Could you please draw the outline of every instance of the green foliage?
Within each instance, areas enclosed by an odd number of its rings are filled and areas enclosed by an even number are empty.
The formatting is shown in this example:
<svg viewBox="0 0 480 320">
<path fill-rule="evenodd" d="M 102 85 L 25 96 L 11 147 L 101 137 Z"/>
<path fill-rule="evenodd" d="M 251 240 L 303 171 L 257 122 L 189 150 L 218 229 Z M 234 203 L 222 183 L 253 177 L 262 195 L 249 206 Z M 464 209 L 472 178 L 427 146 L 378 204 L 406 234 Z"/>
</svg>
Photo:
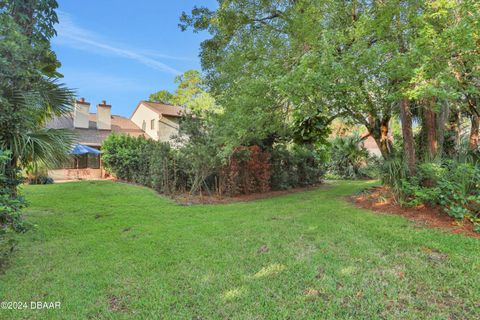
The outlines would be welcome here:
<svg viewBox="0 0 480 320">
<path fill-rule="evenodd" d="M 50 184 L 54 183 L 54 181 L 51 177 L 43 175 L 38 175 L 40 176 L 36 176 L 33 178 L 28 180 L 28 183 L 31 184 L 39 184 L 41 185 L 46 184 Z"/>
<path fill-rule="evenodd" d="M 357 133 L 356 135 L 346 136 L 339 136 L 330 141 L 329 152 L 328 173 L 331 175 L 344 179 L 352 179 L 367 178 L 367 172 L 372 171 L 368 166 L 370 160 L 368 151 L 363 145 L 363 140 Z"/>
<path fill-rule="evenodd" d="M 201 135 L 197 126 L 196 132 L 200 133 L 176 149 L 172 149 L 168 143 L 158 142 L 140 137 L 136 138 L 126 135 L 111 134 L 103 143 L 102 148 L 103 153 L 102 158 L 106 170 L 119 179 L 144 185 L 166 194 L 190 190 L 193 194 L 209 187 L 204 183 L 212 174 L 216 173 L 218 166 L 215 159 L 216 149 L 208 144 L 206 135 Z"/>
<path fill-rule="evenodd" d="M 71 111 L 72 91 L 57 82 L 61 75 L 56 71 L 60 64 L 50 46 L 50 40 L 55 34 L 54 25 L 58 20 L 55 10 L 58 6 L 55 0 L 24 1 L 18 0 L 0 1 L 0 151 L 0 191 L 0 260 L 5 261 L 6 256 L 13 250 L 15 234 L 25 232 L 30 225 L 21 217 L 21 209 L 26 206 L 23 197 L 19 195 L 18 186 L 24 181 L 21 175 L 22 169 L 34 164 L 57 165 L 67 159 L 73 139 L 72 134 L 64 130 L 45 129 L 44 125 L 49 119 Z M 42 182 L 49 182 L 48 178 Z"/>
<path fill-rule="evenodd" d="M 380 168 L 380 176 L 383 184 L 391 187 L 393 191 L 395 196 L 404 197 L 404 182 L 408 176 L 408 169 L 402 157 L 398 156 L 387 160 L 383 162 Z"/>
<path fill-rule="evenodd" d="M 184 73 L 176 77 L 175 80 L 177 87 L 173 93 L 166 90 L 161 90 L 149 96 L 150 101 L 182 106 L 191 112 L 197 115 L 206 116 L 206 113 L 213 112 L 219 112 L 220 108 L 216 104 L 214 99 L 208 92 L 204 80 L 199 72 L 195 70 L 189 70 Z"/>
<path fill-rule="evenodd" d="M 325 170 L 326 151 L 298 145 L 275 144 L 271 154 L 271 187 L 275 190 L 282 190 L 292 188 L 314 185 L 321 183 Z"/>
<path fill-rule="evenodd" d="M 172 102 L 173 94 L 166 90 L 161 90 L 157 92 L 149 95 L 149 101 L 161 103 L 166 104 L 172 104 Z"/>
<path fill-rule="evenodd" d="M 119 179 L 145 185 L 163 193 L 189 192 L 195 194 L 202 192 L 234 195 L 240 193 L 264 192 L 273 189 L 285 189 L 306 186 L 320 183 L 324 172 L 325 152 L 293 144 L 287 148 L 285 144 L 275 145 L 271 152 L 262 149 L 258 146 L 239 146 L 231 151 L 218 144 L 215 133 L 215 129 L 210 123 L 192 115 L 187 115 L 181 120 L 179 136 L 175 140 L 173 149 L 169 144 L 125 135 L 111 134 L 102 145 L 103 154 L 102 158 L 105 168 Z"/>
<path fill-rule="evenodd" d="M 17 193 L 12 191 L 23 181 L 18 169 L 12 169 L 8 164 L 11 159 L 11 153 L 0 150 L 0 269 L 6 262 L 8 257 L 13 250 L 16 244 L 16 240 L 15 233 L 22 233 L 28 230 L 30 226 L 23 218 L 21 214 L 21 211 L 26 205 L 24 198 Z M 13 173 L 8 171 L 15 170 Z"/>
<path fill-rule="evenodd" d="M 24 167 L 34 162 L 41 162 L 48 165 L 57 165 L 67 159 L 72 141 L 72 134 L 64 130 L 44 129 L 47 120 L 65 113 L 71 111 L 72 92 L 56 80 L 59 75 L 55 71 L 59 64 L 50 48 L 50 38 L 56 33 L 52 26 L 59 21 L 54 10 L 58 7 L 56 1 L 46 0 L 29 2 L 12 0 L 0 2 L 0 57 L 0 103 L 2 110 L 0 114 L 0 148 L 10 151 L 12 160 L 8 165 L 12 166 L 12 174 L 18 167 Z"/>
<path fill-rule="evenodd" d="M 410 205 L 426 204 L 433 205 L 440 205 L 448 215 L 456 219 L 462 219 L 467 218 L 475 222 L 480 213 L 480 167 L 467 163 L 461 163 L 453 161 L 446 161 L 442 163 L 424 163 L 418 166 L 418 176 L 400 179 L 400 191 L 403 203 Z"/>
<path fill-rule="evenodd" d="M 119 179 L 136 183 L 148 185 L 150 184 L 150 174 L 149 174 L 151 154 L 151 146 L 154 142 L 143 137 L 132 137 L 127 135 L 111 134 L 104 141 L 102 145 L 102 152 L 103 150 L 102 160 L 106 170 L 112 173 Z"/>
</svg>

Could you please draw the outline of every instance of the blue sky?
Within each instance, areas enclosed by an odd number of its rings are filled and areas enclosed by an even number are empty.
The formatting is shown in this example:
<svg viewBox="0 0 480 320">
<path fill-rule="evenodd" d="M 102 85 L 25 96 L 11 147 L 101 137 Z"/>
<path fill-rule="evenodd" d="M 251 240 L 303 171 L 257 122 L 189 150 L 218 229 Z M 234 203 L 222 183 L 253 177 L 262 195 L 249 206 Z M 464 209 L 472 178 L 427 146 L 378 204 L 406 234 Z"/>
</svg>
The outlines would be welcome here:
<svg viewBox="0 0 480 320">
<path fill-rule="evenodd" d="M 194 5 L 214 8 L 217 1 L 211 0 L 141 0 L 137 1 L 117 0 L 102 1 L 86 0 L 79 1 L 59 0 L 59 16 L 60 22 L 56 27 L 58 35 L 52 42 L 52 46 L 62 64 L 60 71 L 64 76 L 63 82 L 77 91 L 77 97 L 84 97 L 91 105 L 91 112 L 95 112 L 95 106 L 103 100 L 112 105 L 112 113 L 129 116 L 140 100 L 147 99 L 150 93 L 163 89 L 171 90 L 175 88 L 174 77 L 190 69 L 200 70 L 199 49 L 200 42 L 209 36 L 205 33 L 195 33 L 191 30 L 183 32 L 178 28 L 179 18 L 183 10 L 189 12 Z"/>
</svg>

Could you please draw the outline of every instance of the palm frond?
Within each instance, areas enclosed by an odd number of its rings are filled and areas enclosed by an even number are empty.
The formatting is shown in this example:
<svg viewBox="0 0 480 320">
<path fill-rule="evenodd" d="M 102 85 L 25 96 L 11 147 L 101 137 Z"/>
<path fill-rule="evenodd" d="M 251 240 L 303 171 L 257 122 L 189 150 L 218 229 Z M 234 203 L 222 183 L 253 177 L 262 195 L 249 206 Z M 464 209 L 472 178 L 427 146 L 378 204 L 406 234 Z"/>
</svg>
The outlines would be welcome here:
<svg viewBox="0 0 480 320">
<path fill-rule="evenodd" d="M 9 150 L 18 157 L 19 161 L 24 165 L 36 162 L 42 163 L 49 167 L 59 166 L 67 160 L 72 146 L 75 141 L 74 134 L 70 131 L 63 129 L 48 129 L 43 128 L 27 133 L 21 133 L 14 136 L 7 148 Z"/>
<path fill-rule="evenodd" d="M 26 104 L 33 109 L 37 111 L 39 115 L 41 115 L 43 121 L 50 119 L 53 117 L 61 115 L 73 111 L 72 104 L 74 96 L 74 91 L 70 90 L 63 84 L 58 83 L 57 79 L 42 78 L 35 86 L 34 90 L 31 90 L 26 96 Z"/>
</svg>

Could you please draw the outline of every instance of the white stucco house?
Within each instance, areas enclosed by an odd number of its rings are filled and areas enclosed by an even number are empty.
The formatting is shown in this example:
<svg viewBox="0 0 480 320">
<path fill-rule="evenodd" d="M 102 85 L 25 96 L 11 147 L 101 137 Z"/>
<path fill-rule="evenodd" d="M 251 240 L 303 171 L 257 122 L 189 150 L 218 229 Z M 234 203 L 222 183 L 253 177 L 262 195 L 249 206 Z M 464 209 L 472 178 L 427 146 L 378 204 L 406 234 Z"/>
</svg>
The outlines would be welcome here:
<svg viewBox="0 0 480 320">
<path fill-rule="evenodd" d="M 139 103 L 129 118 L 117 115 L 112 115 L 112 106 L 104 101 L 97 105 L 95 113 L 90 112 L 90 103 L 82 98 L 74 102 L 74 112 L 53 119 L 46 124 L 46 128 L 66 129 L 70 130 L 75 134 L 77 143 L 85 145 L 101 150 L 102 143 L 110 134 L 115 133 L 127 134 L 136 137 L 140 136 L 158 141 L 169 142 L 179 131 L 179 121 L 184 109 L 181 107 L 145 101 Z M 71 161 L 60 168 L 49 170 L 48 174 L 55 180 L 94 179 L 101 179 L 107 176 L 101 164 L 101 156 L 91 154 L 73 157 Z"/>
<path fill-rule="evenodd" d="M 129 119 L 152 139 L 164 142 L 171 141 L 172 137 L 178 134 L 180 117 L 184 111 L 184 108 L 176 106 L 146 101 L 141 101 L 137 106 Z"/>
</svg>

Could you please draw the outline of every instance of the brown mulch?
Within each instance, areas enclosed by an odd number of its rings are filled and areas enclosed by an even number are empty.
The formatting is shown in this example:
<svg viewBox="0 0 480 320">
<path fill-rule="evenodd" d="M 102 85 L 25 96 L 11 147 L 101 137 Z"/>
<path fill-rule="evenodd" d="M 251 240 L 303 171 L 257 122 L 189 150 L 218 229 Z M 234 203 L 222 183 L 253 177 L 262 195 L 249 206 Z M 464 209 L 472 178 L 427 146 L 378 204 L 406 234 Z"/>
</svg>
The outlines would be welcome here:
<svg viewBox="0 0 480 320">
<path fill-rule="evenodd" d="M 473 231 L 473 225 L 469 220 L 459 222 L 452 218 L 442 211 L 440 207 L 431 207 L 423 205 L 414 207 L 403 207 L 396 202 L 390 191 L 387 187 L 374 187 L 363 191 L 362 193 L 350 197 L 347 199 L 358 207 L 368 209 L 383 214 L 391 214 L 400 215 L 418 223 L 418 225 L 434 228 L 442 229 L 455 234 L 463 234 L 467 236 L 480 239 L 480 234 Z"/>
<path fill-rule="evenodd" d="M 244 194 L 233 196 L 221 196 L 213 194 L 211 195 L 191 195 L 188 193 L 181 194 L 173 196 L 173 198 L 178 204 L 183 205 L 212 204 L 225 204 L 239 202 L 247 202 L 257 200 L 270 198 L 289 194 L 317 189 L 326 185 L 324 184 L 319 184 L 313 186 L 288 189 L 289 190 L 272 191 L 261 193 Z"/>
</svg>

